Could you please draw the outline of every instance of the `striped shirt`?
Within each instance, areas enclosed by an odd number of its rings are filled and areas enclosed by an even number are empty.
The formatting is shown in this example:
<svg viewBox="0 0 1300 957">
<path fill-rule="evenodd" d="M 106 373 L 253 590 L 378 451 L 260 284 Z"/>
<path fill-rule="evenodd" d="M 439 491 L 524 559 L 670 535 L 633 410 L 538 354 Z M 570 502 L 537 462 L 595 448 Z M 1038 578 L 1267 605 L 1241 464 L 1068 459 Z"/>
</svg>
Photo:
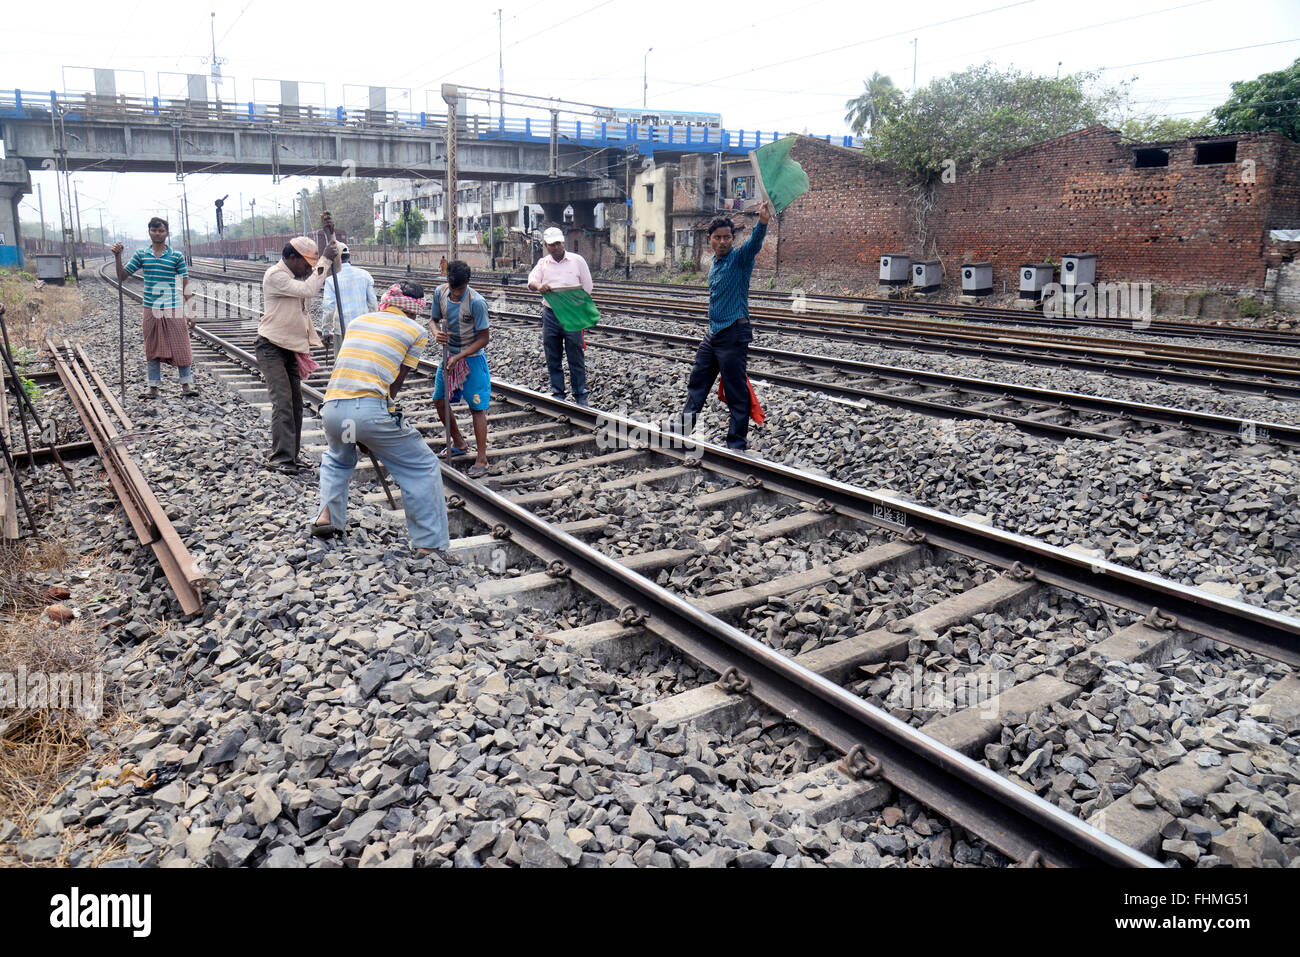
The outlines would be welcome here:
<svg viewBox="0 0 1300 957">
<path fill-rule="evenodd" d="M 349 322 L 325 395 L 326 400 L 378 397 L 386 399 L 401 367 L 414 368 L 427 345 L 427 331 L 421 322 L 407 317 L 401 310 L 391 306 L 381 312 L 362 314 Z"/>
<path fill-rule="evenodd" d="M 343 304 L 342 317 L 344 327 L 359 315 L 377 310 L 378 304 L 373 278 L 368 271 L 344 262 L 338 272 L 339 290 Z M 335 334 L 340 331 L 333 279 L 327 276 L 323 291 L 322 314 L 322 324 L 325 334 Z"/>
<path fill-rule="evenodd" d="M 161 255 L 154 255 L 151 247 L 137 250 L 124 268 L 132 276 L 143 269 L 144 292 L 143 305 L 150 308 L 173 308 L 181 305 L 181 277 L 189 276 L 184 256 L 167 245 Z"/>
<path fill-rule="evenodd" d="M 756 255 L 762 246 L 766 231 L 766 225 L 760 221 L 753 226 L 751 236 L 741 247 L 732 249 L 725 257 L 714 260 L 709 272 L 709 331 L 714 335 L 742 318 L 749 319 L 748 306 L 749 286 Z"/>
</svg>

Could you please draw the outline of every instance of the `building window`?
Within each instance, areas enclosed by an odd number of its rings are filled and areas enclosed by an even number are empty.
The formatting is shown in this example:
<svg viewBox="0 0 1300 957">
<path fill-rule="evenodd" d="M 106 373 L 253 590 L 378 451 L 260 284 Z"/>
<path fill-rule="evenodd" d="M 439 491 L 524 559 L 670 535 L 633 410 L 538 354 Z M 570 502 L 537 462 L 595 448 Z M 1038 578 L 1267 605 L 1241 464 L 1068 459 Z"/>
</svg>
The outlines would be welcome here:
<svg viewBox="0 0 1300 957">
<path fill-rule="evenodd" d="M 654 185 L 645 185 L 646 197 L 646 203 L 654 203 Z"/>
<path fill-rule="evenodd" d="M 1134 149 L 1134 169 L 1167 167 L 1169 163 L 1169 153 L 1167 149 L 1152 148 L 1148 149 Z"/>
<path fill-rule="evenodd" d="M 637 243 L 637 238 L 634 232 L 628 236 L 628 251 L 630 255 L 635 255 L 637 251 L 636 247 Z"/>
<path fill-rule="evenodd" d="M 647 255 L 653 255 L 655 252 L 655 236 L 652 234 L 646 234 L 645 240 L 646 246 L 646 251 Z"/>
<path fill-rule="evenodd" d="M 1208 165 L 1232 163 L 1236 161 L 1237 149 L 1237 141 L 1227 141 L 1214 143 L 1198 144 L 1195 148 L 1194 165 Z"/>
</svg>

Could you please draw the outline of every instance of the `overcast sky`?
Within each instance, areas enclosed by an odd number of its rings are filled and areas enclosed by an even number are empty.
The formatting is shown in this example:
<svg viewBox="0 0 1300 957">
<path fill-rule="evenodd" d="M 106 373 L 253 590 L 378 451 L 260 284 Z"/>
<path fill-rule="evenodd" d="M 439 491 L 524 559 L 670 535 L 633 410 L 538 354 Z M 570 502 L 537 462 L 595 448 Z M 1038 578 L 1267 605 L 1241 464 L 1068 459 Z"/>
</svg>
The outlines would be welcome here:
<svg viewBox="0 0 1300 957">
<path fill-rule="evenodd" d="M 862 80 L 878 69 L 905 90 L 918 83 L 986 61 L 1044 75 L 1102 69 L 1107 82 L 1134 78 L 1134 102 L 1140 111 L 1194 118 L 1226 99 L 1233 81 L 1284 68 L 1300 56 L 1300 1 L 1284 0 L 935 0 L 925 4 L 867 4 L 859 0 L 757 0 L 696 6 L 647 3 L 643 0 L 500 0 L 442 5 L 385 2 L 294 4 L 266 0 L 212 0 L 206 5 L 76 1 L 55 7 L 27 4 L 7 7 L 0 45 L 0 87 L 62 91 L 88 87 L 87 66 L 117 69 L 119 93 L 155 94 L 176 82 L 176 74 L 208 72 L 214 22 L 217 51 L 237 100 L 275 102 L 279 89 L 266 81 L 294 79 L 304 83 L 303 100 L 322 98 L 328 106 L 359 106 L 360 86 L 381 85 L 395 89 L 389 108 L 442 110 L 437 90 L 443 82 L 494 89 L 498 83 L 498 8 L 507 91 L 622 107 L 641 104 L 644 67 L 650 108 L 721 112 L 727 128 L 846 134 L 844 102 L 862 90 Z M 134 224 L 161 210 L 177 210 L 181 187 L 170 174 L 77 173 L 83 223 Z M 186 180 L 193 227 L 211 220 L 212 200 L 225 193 L 266 210 L 314 182 L 291 177 L 274 187 L 269 177 L 196 174 Z M 47 223 L 58 224 L 53 174 L 35 173 L 45 192 Z M 24 206 L 24 218 L 35 219 L 35 193 Z"/>
</svg>

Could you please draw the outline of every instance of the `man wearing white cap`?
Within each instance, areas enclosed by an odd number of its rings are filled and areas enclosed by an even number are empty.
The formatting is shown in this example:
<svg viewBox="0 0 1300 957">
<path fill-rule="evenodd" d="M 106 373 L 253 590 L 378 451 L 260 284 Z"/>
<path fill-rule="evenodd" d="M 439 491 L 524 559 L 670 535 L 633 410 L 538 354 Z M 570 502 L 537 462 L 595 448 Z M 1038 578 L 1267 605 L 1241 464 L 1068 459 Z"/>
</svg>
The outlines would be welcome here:
<svg viewBox="0 0 1300 957">
<path fill-rule="evenodd" d="M 264 314 L 259 320 L 254 352 L 265 380 L 272 404 L 271 425 L 271 451 L 266 467 L 289 474 L 296 474 L 302 464 L 299 459 L 303 410 L 298 356 L 322 345 L 309 316 L 308 304 L 321 290 L 329 274 L 313 240 L 304 236 L 294 237 L 284 248 L 282 261 L 267 269 L 263 281 Z M 331 242 L 324 251 L 324 259 L 331 261 L 338 256 L 338 242 Z"/>
<path fill-rule="evenodd" d="M 575 403 L 582 406 L 588 405 L 583 335 L 581 330 L 570 331 L 563 328 L 549 307 L 543 305 L 542 322 L 542 338 L 553 398 L 565 399 L 563 358 L 567 353 L 572 391 Z M 588 264 L 581 255 L 565 252 L 563 231 L 552 226 L 544 231 L 543 238 L 548 254 L 539 260 L 529 276 L 528 288 L 544 293 L 556 289 L 582 287 L 590 294 L 594 288 Z"/>
<path fill-rule="evenodd" d="M 330 355 L 336 356 L 335 343 L 340 343 L 350 321 L 360 315 L 376 312 L 379 306 L 373 278 L 369 272 L 350 263 L 350 254 L 347 244 L 339 243 L 339 266 L 337 271 L 342 307 L 341 311 L 336 301 L 333 281 L 325 282 L 321 313 L 322 317 L 321 336 Z"/>
</svg>

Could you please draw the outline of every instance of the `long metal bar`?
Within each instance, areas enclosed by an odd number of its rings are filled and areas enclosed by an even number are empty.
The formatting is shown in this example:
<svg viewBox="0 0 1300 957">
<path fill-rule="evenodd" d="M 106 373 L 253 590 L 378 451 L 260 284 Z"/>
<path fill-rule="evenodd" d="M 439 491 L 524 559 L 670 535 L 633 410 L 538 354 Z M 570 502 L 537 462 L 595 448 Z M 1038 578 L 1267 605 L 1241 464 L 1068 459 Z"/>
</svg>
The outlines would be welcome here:
<svg viewBox="0 0 1300 957">
<path fill-rule="evenodd" d="M 1300 446 L 1300 426 L 1254 419 L 1245 419 L 1065 391 L 1051 390 L 1005 382 L 939 373 L 929 370 L 872 363 L 852 359 L 751 346 L 751 356 L 833 370 L 911 381 L 1038 404 L 1059 406 L 1142 422 L 1237 436 L 1255 428 L 1259 441 L 1275 441 L 1283 445 Z M 868 389 L 857 389 L 765 371 L 754 371 L 757 376 L 795 388 L 819 390 L 904 405 L 944 415 L 946 410 L 1007 422 L 1031 431 L 1108 441 L 1115 441 L 1116 436 L 1084 429 L 1028 422 L 1015 415 L 980 412 L 928 401 L 924 397 L 876 396 Z M 616 333 L 691 346 L 699 342 L 695 337 L 602 324 L 591 338 L 591 345 L 635 353 L 640 351 L 600 341 L 604 333 Z"/>
<path fill-rule="evenodd" d="M 67 361 L 50 339 L 47 343 L 63 384 L 98 452 L 125 512 L 139 540 L 152 548 L 185 614 L 192 615 L 202 611 L 203 605 L 200 589 L 204 583 L 204 577 L 135 463 L 121 446 L 121 437 L 96 397 L 88 379 L 78 363 Z M 64 343 L 68 356 L 75 356 L 71 345 Z"/>
<path fill-rule="evenodd" d="M 800 724 L 845 753 L 859 743 L 882 762 L 882 775 L 896 786 L 972 831 L 1007 855 L 1022 861 L 1037 851 L 1050 863 L 1066 866 L 1155 867 L 1155 861 L 999 776 L 996 772 L 947 747 L 742 632 L 704 612 L 481 485 L 447 468 L 443 478 L 459 495 L 512 530 L 512 539 L 535 554 L 563 562 L 573 580 L 616 607 L 630 605 L 647 616 L 645 627 L 674 644 L 681 652 L 719 673 L 738 663 L 754 697 Z"/>
<path fill-rule="evenodd" d="M 565 415 L 575 426 L 614 434 L 643 436 L 648 446 L 680 459 L 699 456 L 704 467 L 739 481 L 756 478 L 764 489 L 809 502 L 824 500 L 849 517 L 899 533 L 912 529 L 925 535 L 928 543 L 1007 570 L 1019 563 L 1032 569 L 1038 580 L 1146 616 L 1153 608 L 1175 617 L 1178 628 L 1300 667 L 1300 619 L 1220 596 L 1010 532 L 976 523 L 910 502 L 761 459 L 754 459 L 708 442 L 684 439 L 661 431 L 655 424 L 636 421 L 610 411 L 585 408 L 493 377 L 493 390 L 551 413 Z"/>
<path fill-rule="evenodd" d="M 1091 558 L 1026 537 L 961 519 L 926 507 L 758 459 L 752 459 L 710 443 L 690 440 L 690 453 L 702 455 L 704 466 L 739 481 L 753 475 L 771 490 L 806 501 L 824 499 L 845 514 L 874 525 L 903 533 L 909 527 L 926 535 L 931 544 L 1007 569 L 1019 563 L 1031 567 L 1039 580 L 1146 616 L 1153 609 L 1175 617 L 1179 628 L 1300 667 L 1300 620 L 1098 559 Z M 492 389 L 591 430 L 622 430 L 622 434 L 643 434 L 651 446 L 683 459 L 682 438 L 660 432 L 658 427 L 609 412 L 577 406 L 493 377 Z M 225 346 L 218 337 L 202 329 L 196 329 L 207 341 L 252 360 L 245 352 Z M 419 367 L 432 376 L 437 365 L 422 359 Z"/>
</svg>

